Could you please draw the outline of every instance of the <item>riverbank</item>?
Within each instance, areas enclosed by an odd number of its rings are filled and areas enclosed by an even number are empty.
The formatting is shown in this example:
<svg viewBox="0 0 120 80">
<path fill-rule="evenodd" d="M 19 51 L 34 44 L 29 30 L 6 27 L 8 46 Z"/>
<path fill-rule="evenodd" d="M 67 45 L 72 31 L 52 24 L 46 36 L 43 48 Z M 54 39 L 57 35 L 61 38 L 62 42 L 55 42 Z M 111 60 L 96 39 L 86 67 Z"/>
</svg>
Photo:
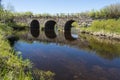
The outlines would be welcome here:
<svg viewBox="0 0 120 80">
<path fill-rule="evenodd" d="M 92 26 L 86 27 L 81 27 L 80 29 L 80 33 L 83 33 L 92 35 L 97 36 L 101 38 L 106 38 L 111 39 L 120 40 L 120 24 L 119 23 L 120 19 L 115 20 L 117 19 L 109 19 L 107 20 L 94 20 L 91 25 Z"/>
<path fill-rule="evenodd" d="M 0 80 L 53 80 L 54 73 L 53 73 L 49 71 L 44 71 L 36 69 L 33 69 L 33 66 L 31 62 L 27 59 L 23 59 L 20 53 L 19 52 L 15 52 L 11 46 L 9 41 L 6 38 L 6 36 L 12 35 L 15 31 L 13 31 L 14 29 L 10 26 L 7 25 L 3 23 L 0 23 L 0 74 L 1 72 L 0 76 Z"/>
<path fill-rule="evenodd" d="M 1 24 L 0 22 L 0 74 L 1 72 L 0 76 L 0 80 L 31 80 L 33 79 L 30 71 L 29 70 L 31 66 L 31 64 L 29 60 L 23 60 L 22 57 L 19 57 L 17 56 L 18 54 L 14 52 L 14 51 L 10 46 L 9 42 L 5 39 L 5 36 L 9 35 L 10 34 L 11 34 L 12 29 L 4 24 Z M 24 70 L 29 69 L 26 71 Z"/>
<path fill-rule="evenodd" d="M 105 38 L 109 39 L 120 40 L 120 34 L 112 33 L 106 33 L 102 31 L 96 32 L 89 31 L 85 30 L 80 30 L 80 33 L 88 34 L 100 37 L 101 38 Z"/>
</svg>

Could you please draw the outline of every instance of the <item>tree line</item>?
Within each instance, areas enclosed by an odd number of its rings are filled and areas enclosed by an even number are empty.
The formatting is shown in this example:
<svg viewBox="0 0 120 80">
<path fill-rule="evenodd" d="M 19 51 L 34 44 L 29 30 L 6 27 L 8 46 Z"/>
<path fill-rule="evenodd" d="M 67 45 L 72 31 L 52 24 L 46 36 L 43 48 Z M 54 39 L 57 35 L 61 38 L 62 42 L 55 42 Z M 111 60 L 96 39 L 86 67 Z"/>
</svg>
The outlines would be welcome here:
<svg viewBox="0 0 120 80">
<path fill-rule="evenodd" d="M 35 14 L 29 11 L 25 12 L 16 12 L 12 11 L 12 8 L 11 10 L 7 9 L 5 9 L 1 3 L 1 0 L 0 1 L 0 21 L 6 22 L 7 21 L 11 21 L 16 17 L 64 17 L 62 18 L 71 17 L 89 17 L 95 19 L 114 19 L 112 18 L 118 19 L 120 16 L 120 3 L 113 4 L 106 6 L 99 10 L 94 10 L 78 13 L 58 13 L 53 15 L 48 13 L 39 14 Z"/>
<path fill-rule="evenodd" d="M 115 3 L 117 4 L 113 4 L 106 6 L 99 10 L 94 10 L 94 9 L 90 11 L 83 12 L 77 13 L 59 13 L 52 15 L 48 13 L 38 14 L 34 14 L 31 12 L 26 12 L 22 14 L 24 15 L 38 17 L 89 17 L 95 19 L 118 19 L 120 16 L 120 3 Z M 18 16 L 20 16 L 19 14 Z"/>
<path fill-rule="evenodd" d="M 104 19 L 103 18 L 107 19 L 111 19 L 115 18 L 116 19 L 120 18 L 120 3 L 115 3 L 117 4 L 113 4 L 106 6 L 103 8 L 99 10 L 93 10 L 89 12 L 89 16 L 92 18 L 97 19 L 102 19 L 100 18 Z"/>
</svg>

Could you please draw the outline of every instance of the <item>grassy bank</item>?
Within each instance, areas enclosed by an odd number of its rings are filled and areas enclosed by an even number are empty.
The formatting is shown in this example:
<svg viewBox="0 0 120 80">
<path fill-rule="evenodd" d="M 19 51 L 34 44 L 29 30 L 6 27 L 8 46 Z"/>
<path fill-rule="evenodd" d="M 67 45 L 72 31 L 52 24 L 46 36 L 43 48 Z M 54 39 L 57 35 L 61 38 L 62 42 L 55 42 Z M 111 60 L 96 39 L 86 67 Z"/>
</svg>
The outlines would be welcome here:
<svg viewBox="0 0 120 80">
<path fill-rule="evenodd" d="M 103 34 L 111 33 L 120 34 L 120 19 L 115 20 L 117 19 L 109 19 L 107 20 L 97 20 L 93 21 L 90 27 L 82 27 L 81 30 L 84 31 L 96 32 L 105 33 Z"/>
<path fill-rule="evenodd" d="M 29 60 L 22 60 L 22 58 L 19 58 L 15 53 L 10 46 L 8 42 L 5 38 L 6 35 L 10 34 L 12 29 L 4 24 L 0 24 L 0 74 L 1 72 L 0 76 L 0 80 L 32 80 L 31 73 L 30 74 L 29 70 L 25 72 L 24 71 L 30 67 L 30 63 Z"/>
<path fill-rule="evenodd" d="M 18 58 L 18 53 L 17 53 L 11 48 L 9 43 L 8 40 L 5 39 L 5 36 L 7 36 L 11 34 L 12 34 L 13 29 L 7 25 L 2 23 L 0 23 L 0 80 L 53 80 L 54 73 L 53 73 L 49 71 L 45 71 L 33 69 L 32 68 L 31 62 L 28 59 L 24 60 L 19 56 Z"/>
<path fill-rule="evenodd" d="M 90 17 L 94 20 L 91 25 L 90 27 L 83 27 L 82 26 L 81 31 L 89 33 L 95 35 L 100 35 L 100 36 L 102 35 L 106 37 L 107 35 L 107 37 L 111 37 L 118 38 L 118 36 L 120 40 L 120 26 L 119 21 L 120 23 L 120 12 L 119 7 L 120 9 L 120 3 L 115 3 L 117 4 L 113 4 L 106 6 L 99 10 L 93 10 L 89 12 L 88 13 L 89 17 Z"/>
</svg>

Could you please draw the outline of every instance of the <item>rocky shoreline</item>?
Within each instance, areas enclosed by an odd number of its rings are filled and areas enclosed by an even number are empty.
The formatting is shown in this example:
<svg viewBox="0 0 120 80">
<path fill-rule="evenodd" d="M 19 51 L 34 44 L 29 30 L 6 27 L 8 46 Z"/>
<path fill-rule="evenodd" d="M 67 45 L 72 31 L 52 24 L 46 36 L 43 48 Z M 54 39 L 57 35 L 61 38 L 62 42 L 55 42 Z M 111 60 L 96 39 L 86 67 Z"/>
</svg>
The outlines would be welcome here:
<svg viewBox="0 0 120 80">
<path fill-rule="evenodd" d="M 95 36 L 102 38 L 108 39 L 112 39 L 115 40 L 120 41 L 120 34 L 112 33 L 105 33 L 104 31 L 96 32 L 88 31 L 84 30 L 80 30 L 80 33 L 87 34 Z"/>
</svg>

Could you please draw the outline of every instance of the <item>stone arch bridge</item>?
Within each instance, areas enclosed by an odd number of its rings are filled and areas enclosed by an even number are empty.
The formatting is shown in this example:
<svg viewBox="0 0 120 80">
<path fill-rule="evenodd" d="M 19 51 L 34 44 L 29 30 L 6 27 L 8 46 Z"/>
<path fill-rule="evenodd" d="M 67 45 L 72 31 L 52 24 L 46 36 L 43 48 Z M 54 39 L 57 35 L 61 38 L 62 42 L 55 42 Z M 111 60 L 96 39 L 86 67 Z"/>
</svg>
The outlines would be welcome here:
<svg viewBox="0 0 120 80">
<path fill-rule="evenodd" d="M 52 22 L 53 21 L 57 23 L 55 24 L 59 27 L 64 27 L 67 22 L 71 20 L 76 22 L 80 25 L 85 24 L 86 25 L 90 25 L 93 20 L 91 18 L 87 17 L 20 17 L 22 18 L 18 17 L 20 18 L 15 18 L 14 21 L 17 22 L 27 23 L 29 27 L 30 25 L 33 20 L 37 20 L 39 22 L 40 26 L 45 26 L 46 23 L 51 24 Z"/>
</svg>

